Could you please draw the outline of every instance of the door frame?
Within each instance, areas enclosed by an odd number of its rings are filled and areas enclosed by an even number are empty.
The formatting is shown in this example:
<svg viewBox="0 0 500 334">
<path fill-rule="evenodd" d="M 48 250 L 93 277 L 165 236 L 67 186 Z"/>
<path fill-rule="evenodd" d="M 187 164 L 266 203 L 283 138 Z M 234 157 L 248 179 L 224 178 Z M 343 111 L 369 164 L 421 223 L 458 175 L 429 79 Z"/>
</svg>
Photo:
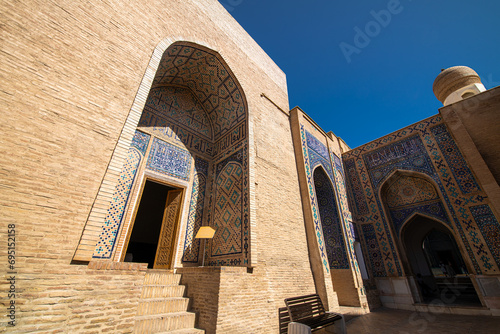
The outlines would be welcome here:
<svg viewBox="0 0 500 334">
<path fill-rule="evenodd" d="M 181 234 L 186 208 L 190 203 L 186 203 L 186 198 L 190 198 L 187 193 L 189 186 L 189 182 L 179 180 L 153 172 L 145 170 L 137 181 L 137 184 L 133 186 L 131 202 L 132 207 L 125 222 L 126 224 L 121 233 L 125 235 L 122 246 L 117 249 L 120 254 L 118 258 L 118 262 L 124 262 L 128 245 L 130 241 L 138 210 L 141 202 L 146 181 L 156 182 L 162 185 L 177 189 L 182 191 L 180 209 L 176 223 L 176 229 L 174 237 L 174 245 L 175 245 L 171 263 L 171 267 L 174 267 L 178 256 L 178 251 Z"/>
</svg>

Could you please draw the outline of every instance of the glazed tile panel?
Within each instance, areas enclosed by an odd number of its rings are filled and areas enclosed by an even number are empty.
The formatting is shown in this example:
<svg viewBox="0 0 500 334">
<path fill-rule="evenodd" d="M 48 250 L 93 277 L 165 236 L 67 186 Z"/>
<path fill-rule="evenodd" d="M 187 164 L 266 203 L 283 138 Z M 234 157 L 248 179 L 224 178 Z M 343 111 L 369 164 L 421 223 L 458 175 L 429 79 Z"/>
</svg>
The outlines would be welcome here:
<svg viewBox="0 0 500 334">
<path fill-rule="evenodd" d="M 246 144 L 236 152 L 217 163 L 213 166 L 215 177 L 214 187 L 215 189 L 212 193 L 209 206 L 212 208 L 212 214 L 208 216 L 209 223 L 216 231 L 214 236 L 210 243 L 210 254 L 209 265 L 214 266 L 230 266 L 247 265 L 249 262 L 249 215 L 248 190 L 248 177 L 246 173 L 248 161 Z"/>
<path fill-rule="evenodd" d="M 305 165 L 306 176 L 307 180 L 310 203 L 312 211 L 315 232 L 322 263 L 325 269 L 328 274 L 330 271 L 329 264 L 324 240 L 322 230 L 316 195 L 314 189 L 313 169 L 312 165 L 310 161 L 309 151 L 307 143 L 307 132 L 301 123 L 300 129 L 302 149 Z M 319 161 L 324 160 L 324 158 L 319 158 L 323 155 L 315 153 L 317 155 L 313 156 L 313 163 L 317 165 Z M 311 153 L 314 154 L 314 152 L 311 148 Z"/>
<path fill-rule="evenodd" d="M 385 270 L 384 261 L 379 247 L 379 243 L 377 241 L 377 237 L 376 232 L 372 224 L 366 224 L 362 226 L 362 230 L 366 245 L 370 255 L 369 258 L 373 274 L 376 277 L 384 277 L 387 275 Z"/>
<path fill-rule="evenodd" d="M 150 140 L 150 136 L 139 131 L 136 131 L 129 150 L 126 161 L 120 174 L 119 180 L 114 192 L 111 202 L 106 214 L 104 225 L 100 234 L 93 256 L 93 258 L 103 258 L 107 259 L 111 258 L 115 245 L 119 229 L 121 227 L 126 206 L 127 205 L 131 189 L 139 166 L 148 146 Z"/>
<path fill-rule="evenodd" d="M 499 247 L 488 243 L 484 232 L 480 230 L 478 218 L 474 218 L 469 209 L 476 205 L 487 205 L 485 195 L 481 190 L 458 147 L 438 115 L 427 119 L 345 153 L 342 157 L 346 168 L 347 184 L 357 223 L 362 225 L 362 231 L 369 231 L 365 224 L 371 225 L 375 231 L 387 276 L 401 275 L 402 273 L 391 230 L 389 223 L 398 231 L 403 223 L 414 213 L 423 213 L 453 226 L 457 236 L 461 241 L 477 274 L 499 271 L 492 254 Z M 439 200 L 433 201 L 432 192 L 424 193 L 431 188 L 426 186 L 413 188 L 424 190 L 419 194 L 410 194 L 409 187 L 401 187 L 399 193 L 388 202 L 393 207 L 389 211 L 390 217 L 386 217 L 383 208 L 383 202 L 379 195 L 380 187 L 395 170 L 415 171 L 426 175 L 434 181 L 440 194 Z M 376 246 L 367 250 L 372 264 L 374 258 L 380 259 Z M 403 190 L 407 191 L 406 196 L 414 198 L 404 207 L 398 207 L 397 202 L 405 199 Z M 379 275 L 382 271 L 371 266 L 374 275 Z M 363 237 L 367 243 L 367 235 L 363 232 Z"/>
<path fill-rule="evenodd" d="M 246 108 L 242 91 L 232 73 L 219 58 L 209 50 L 199 46 L 186 43 L 176 43 L 166 50 L 162 58 L 153 83 L 153 87 L 168 85 L 184 86 L 190 89 L 207 112 L 213 126 L 213 135 L 216 140 L 230 132 L 237 124 L 246 119 Z"/>
<path fill-rule="evenodd" d="M 485 241 L 489 247 L 497 265 L 500 266 L 500 225 L 497 219 L 488 205 L 479 205 L 470 207 L 470 210 L 480 230 Z M 488 255 L 484 253 L 481 255 Z"/>
<path fill-rule="evenodd" d="M 341 225 L 341 219 L 338 212 L 335 196 L 332 186 L 326 174 L 320 169 L 316 169 L 314 173 L 314 183 L 323 235 L 325 240 L 325 245 L 330 268 L 331 269 L 349 269 L 349 264 L 347 256 L 345 243 Z"/>
<path fill-rule="evenodd" d="M 186 228 L 185 238 L 182 261 L 185 262 L 190 262 L 197 263 L 199 254 L 200 240 L 194 239 L 199 229 L 202 225 L 204 205 L 209 163 L 204 159 L 197 157 L 195 160 L 195 170 L 189 211 Z"/>
<path fill-rule="evenodd" d="M 191 154 L 187 151 L 157 138 L 154 138 L 146 166 L 145 168 L 183 180 L 189 180 L 191 167 Z"/>
</svg>

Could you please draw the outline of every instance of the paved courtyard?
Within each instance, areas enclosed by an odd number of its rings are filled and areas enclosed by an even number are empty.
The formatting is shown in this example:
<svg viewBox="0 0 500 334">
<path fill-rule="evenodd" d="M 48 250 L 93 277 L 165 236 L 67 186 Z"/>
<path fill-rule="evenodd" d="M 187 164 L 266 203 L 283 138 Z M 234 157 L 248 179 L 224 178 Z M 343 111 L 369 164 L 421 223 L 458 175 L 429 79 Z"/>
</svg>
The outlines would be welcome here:
<svg viewBox="0 0 500 334">
<path fill-rule="evenodd" d="M 361 334 L 365 333 L 374 334 L 411 334 L 415 333 L 436 334 L 452 333 L 455 334 L 500 334 L 500 317 L 480 316 L 470 316 L 446 314 L 426 313 L 420 313 L 409 311 L 386 309 L 380 309 L 367 314 L 359 316 L 347 321 L 347 330 L 348 334 Z"/>
</svg>

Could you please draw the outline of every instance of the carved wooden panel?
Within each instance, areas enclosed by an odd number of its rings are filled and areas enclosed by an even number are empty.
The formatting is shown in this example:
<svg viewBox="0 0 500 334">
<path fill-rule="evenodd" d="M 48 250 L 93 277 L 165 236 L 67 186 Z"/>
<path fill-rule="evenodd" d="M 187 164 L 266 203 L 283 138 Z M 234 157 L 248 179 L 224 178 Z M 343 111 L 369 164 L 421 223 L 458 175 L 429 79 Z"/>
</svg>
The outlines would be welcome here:
<svg viewBox="0 0 500 334">
<path fill-rule="evenodd" d="M 168 192 L 161 230 L 157 248 L 154 266 L 155 269 L 169 269 L 171 266 L 175 248 L 175 236 L 177 229 L 182 197 L 182 190 L 172 190 Z"/>
</svg>

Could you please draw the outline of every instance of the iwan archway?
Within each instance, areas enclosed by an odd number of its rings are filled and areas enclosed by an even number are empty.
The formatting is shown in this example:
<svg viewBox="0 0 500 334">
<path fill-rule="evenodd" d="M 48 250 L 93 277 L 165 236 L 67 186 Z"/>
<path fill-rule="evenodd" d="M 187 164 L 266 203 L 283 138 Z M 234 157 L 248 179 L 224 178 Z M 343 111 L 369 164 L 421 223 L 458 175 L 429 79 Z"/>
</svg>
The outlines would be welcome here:
<svg viewBox="0 0 500 334">
<path fill-rule="evenodd" d="M 403 266 L 412 288 L 414 302 L 427 303 L 435 301 L 446 304 L 466 304 L 480 306 L 480 302 L 472 282 L 468 275 L 473 269 L 468 263 L 466 256 L 457 241 L 450 217 L 441 198 L 439 191 L 430 178 L 420 173 L 397 171 L 382 184 L 381 195 L 396 241 Z"/>
<path fill-rule="evenodd" d="M 162 54 L 142 108 L 139 112 L 135 103 L 128 118 L 106 174 L 74 258 L 78 261 L 88 261 L 93 258 L 121 261 L 134 261 L 141 256 L 137 244 L 143 243 L 156 248 L 154 261 L 150 251 L 146 261 L 153 267 L 171 267 L 201 263 L 198 242 L 193 238 L 200 226 L 209 225 L 216 229 L 205 264 L 250 266 L 250 242 L 248 168 L 248 113 L 246 100 L 242 89 L 229 67 L 218 53 L 203 46 L 188 42 L 177 42 L 170 45 Z M 143 196 L 159 199 L 153 217 L 145 216 L 140 207 L 148 206 Z M 120 158 L 124 161 L 118 174 L 114 162 Z M 144 94 L 144 81 L 135 102 Z M 156 194 L 150 195 L 150 187 L 158 187 Z"/>
<path fill-rule="evenodd" d="M 314 186 L 323 236 L 325 244 L 326 253 L 331 274 L 332 283 L 338 298 L 339 305 L 346 306 L 359 306 L 361 305 L 350 264 L 348 251 L 343 224 L 335 192 L 330 178 L 322 166 L 318 166 L 313 171 Z"/>
</svg>

